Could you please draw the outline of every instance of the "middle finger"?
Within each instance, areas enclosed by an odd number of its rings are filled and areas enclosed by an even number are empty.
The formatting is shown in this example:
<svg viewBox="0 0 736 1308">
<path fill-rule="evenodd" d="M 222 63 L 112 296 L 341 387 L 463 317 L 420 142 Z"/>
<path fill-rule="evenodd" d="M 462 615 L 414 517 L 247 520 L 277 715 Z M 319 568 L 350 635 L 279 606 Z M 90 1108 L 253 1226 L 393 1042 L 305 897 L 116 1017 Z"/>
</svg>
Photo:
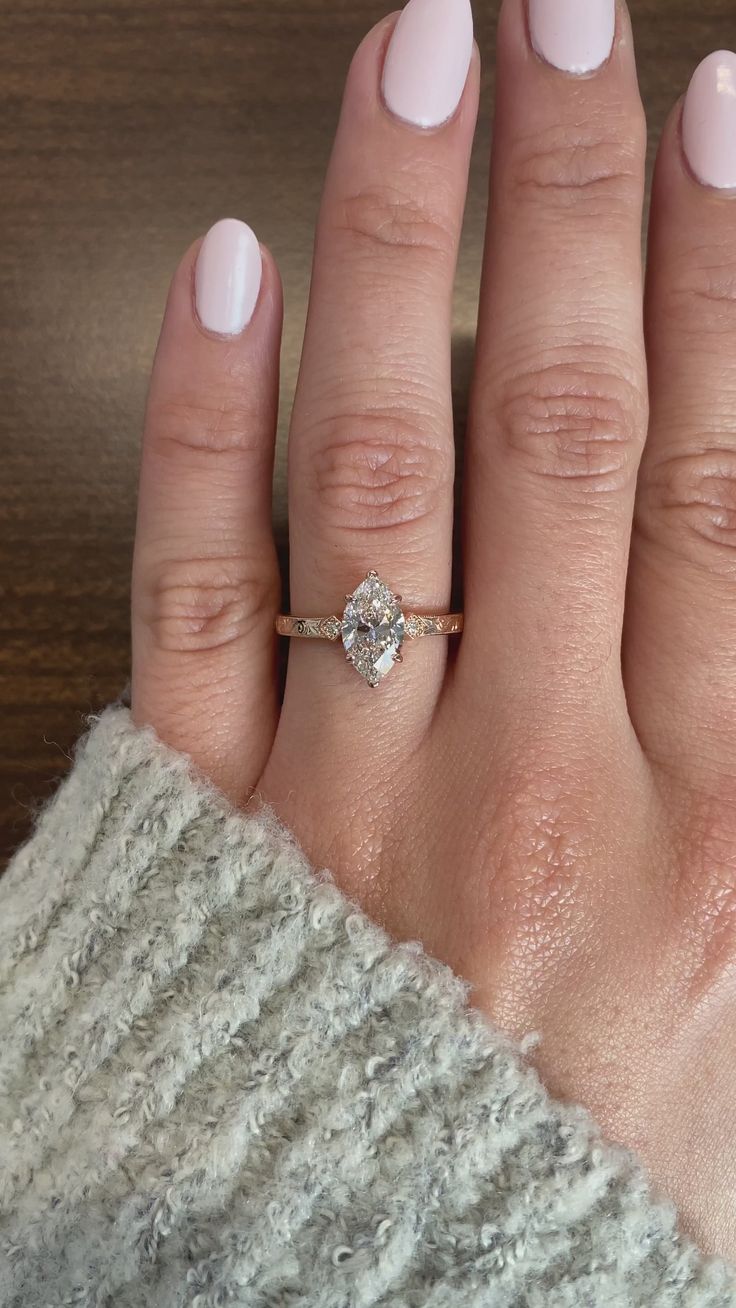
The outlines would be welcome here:
<svg viewBox="0 0 736 1308">
<path fill-rule="evenodd" d="M 497 96 L 490 211 L 479 332 L 477 372 L 466 465 L 466 627 L 460 671 L 467 667 L 471 685 L 486 684 L 491 664 L 491 713 L 502 703 L 515 714 L 520 695 L 526 705 L 558 692 L 587 706 L 592 686 L 605 683 L 625 708 L 619 666 L 627 562 L 637 469 L 646 430 L 646 387 L 642 315 L 641 220 L 646 135 L 626 7 L 606 0 L 505 0 L 499 26 Z M 487 677 L 476 676 L 480 661 Z"/>
</svg>

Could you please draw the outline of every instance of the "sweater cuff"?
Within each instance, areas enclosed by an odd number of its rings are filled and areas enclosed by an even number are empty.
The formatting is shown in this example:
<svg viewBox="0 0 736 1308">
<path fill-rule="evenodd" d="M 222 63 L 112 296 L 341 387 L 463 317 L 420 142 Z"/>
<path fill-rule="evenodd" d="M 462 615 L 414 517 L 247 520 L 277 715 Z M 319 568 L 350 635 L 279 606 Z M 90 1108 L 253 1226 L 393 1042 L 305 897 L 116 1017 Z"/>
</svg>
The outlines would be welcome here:
<svg viewBox="0 0 736 1308">
<path fill-rule="evenodd" d="M 517 1049 L 467 1006 L 464 985 L 415 946 L 395 945 L 322 875 L 315 875 L 289 835 L 268 815 L 238 815 L 152 734 L 134 729 L 127 710 L 113 708 L 101 717 L 79 749 L 75 767 L 0 884 L 0 1303 L 35 1308 L 52 1303 L 172 1308 L 176 1305 L 396 1305 L 408 1308 L 562 1308 L 611 1305 L 615 1308 L 734 1308 L 736 1279 L 723 1262 L 704 1258 L 678 1233 L 672 1208 L 651 1196 L 642 1169 L 627 1153 L 604 1144 L 585 1111 L 553 1103 Z"/>
</svg>

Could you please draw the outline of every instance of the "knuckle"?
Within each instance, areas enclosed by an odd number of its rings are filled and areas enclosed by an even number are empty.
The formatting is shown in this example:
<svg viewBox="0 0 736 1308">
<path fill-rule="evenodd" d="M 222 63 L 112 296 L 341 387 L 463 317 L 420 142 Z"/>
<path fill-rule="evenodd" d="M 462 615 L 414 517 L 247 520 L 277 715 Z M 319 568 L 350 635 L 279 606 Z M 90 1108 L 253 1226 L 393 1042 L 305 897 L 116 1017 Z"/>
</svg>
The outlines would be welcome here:
<svg viewBox="0 0 736 1308">
<path fill-rule="evenodd" d="M 485 829 L 482 856 L 495 909 L 532 948 L 542 948 L 577 911 L 581 904 L 580 879 L 583 869 L 593 866 L 597 851 L 594 827 L 586 813 L 584 799 L 575 799 L 585 788 L 571 783 L 563 768 L 541 764 L 509 771 L 502 786 L 496 788 L 497 799 L 492 823 Z"/>
<path fill-rule="evenodd" d="M 276 606 L 276 594 L 263 577 L 245 560 L 225 557 L 196 559 L 186 562 L 170 561 L 159 567 L 143 588 L 141 616 L 158 649 L 173 653 L 210 653 L 249 636 L 269 623 Z"/>
<path fill-rule="evenodd" d="M 736 449 L 715 448 L 678 452 L 647 471 L 643 501 L 644 513 L 638 515 L 639 526 L 644 521 L 647 535 L 657 527 L 662 528 L 666 542 L 674 546 L 677 553 L 711 570 L 736 576 Z M 656 535 L 661 539 L 662 531 L 657 530 Z"/>
<path fill-rule="evenodd" d="M 728 367 L 731 362 L 730 343 L 736 330 L 736 263 L 728 252 L 717 252 L 710 246 L 705 249 L 694 249 L 681 261 L 677 277 L 664 289 L 667 320 L 675 329 L 680 328 L 693 340 L 704 334 L 709 337 L 724 337 L 729 347 L 724 349 L 723 366 Z"/>
<path fill-rule="evenodd" d="M 681 853 L 684 864 L 679 883 L 680 893 L 685 896 L 681 917 L 700 942 L 692 977 L 692 987 L 702 995 L 715 987 L 725 971 L 731 971 L 736 954 L 736 812 L 733 801 L 733 781 L 729 778 L 723 787 L 725 795 L 714 794 L 697 798 L 688 819 L 688 826 Z"/>
<path fill-rule="evenodd" d="M 527 373 L 506 384 L 500 403 L 499 417 L 504 444 L 509 452 L 520 459 L 531 475 L 564 483 L 568 482 L 587 492 L 617 491 L 633 477 L 638 460 L 644 421 L 644 402 L 638 388 L 621 377 L 558 367 L 549 367 Z"/>
<path fill-rule="evenodd" d="M 618 140 L 611 131 L 597 134 L 593 126 L 573 131 L 555 126 L 519 145 L 510 178 L 510 189 L 517 199 L 531 203 L 583 209 L 595 216 L 610 217 L 615 210 L 629 207 L 633 198 L 640 195 L 642 184 L 643 150 L 640 131 L 628 127 Z"/>
<path fill-rule="evenodd" d="M 331 420 L 316 442 L 316 452 L 311 462 L 314 493 L 327 512 L 332 527 L 349 531 L 383 529 L 415 525 L 434 514 L 444 496 L 451 494 L 453 475 L 453 452 L 449 440 L 446 449 L 425 431 L 418 420 L 397 414 L 374 414 L 339 421 Z"/>
<path fill-rule="evenodd" d="M 355 243 L 366 247 L 370 256 L 377 250 L 384 252 L 397 251 L 402 255 L 425 252 L 430 255 L 447 256 L 454 251 L 455 237 L 451 222 L 438 202 L 430 199 L 431 189 L 427 188 L 426 197 L 408 194 L 396 189 L 377 187 L 360 190 L 344 199 L 337 227 Z"/>
<path fill-rule="evenodd" d="M 235 395 L 224 385 L 211 391 L 200 389 L 193 395 L 185 395 L 158 401 L 150 407 L 147 424 L 156 452 L 165 458 L 188 459 L 207 458 L 218 455 L 259 453 L 262 445 L 254 440 L 255 416 L 245 395 Z"/>
</svg>

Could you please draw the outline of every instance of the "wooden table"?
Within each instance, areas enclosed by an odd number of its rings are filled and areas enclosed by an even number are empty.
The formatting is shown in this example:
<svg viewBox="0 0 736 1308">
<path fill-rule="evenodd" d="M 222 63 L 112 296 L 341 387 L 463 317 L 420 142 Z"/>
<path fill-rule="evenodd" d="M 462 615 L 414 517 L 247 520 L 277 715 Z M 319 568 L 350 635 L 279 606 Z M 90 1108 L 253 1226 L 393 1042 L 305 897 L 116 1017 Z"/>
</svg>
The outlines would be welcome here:
<svg viewBox="0 0 736 1308">
<path fill-rule="evenodd" d="M 50 794 L 86 715 L 117 696 L 126 685 L 128 665 L 128 579 L 134 522 L 139 433 L 147 378 L 169 274 L 189 241 L 225 213 L 246 217 L 274 250 L 284 276 L 287 306 L 276 517 L 280 540 L 285 541 L 284 438 L 303 325 L 313 224 L 346 64 L 360 37 L 386 10 L 379 0 L 31 0 L 17 0 L 0 11 L 0 371 L 3 397 L 0 412 L 0 855 L 8 853 L 26 834 L 33 807 Z M 734 0 L 632 0 L 643 93 L 651 128 L 651 153 L 669 107 L 704 53 L 736 42 Z M 483 226 L 497 0 L 475 0 L 478 37 L 485 61 L 484 98 L 473 169 L 457 297 L 457 386 L 459 418 L 470 361 Z"/>
</svg>

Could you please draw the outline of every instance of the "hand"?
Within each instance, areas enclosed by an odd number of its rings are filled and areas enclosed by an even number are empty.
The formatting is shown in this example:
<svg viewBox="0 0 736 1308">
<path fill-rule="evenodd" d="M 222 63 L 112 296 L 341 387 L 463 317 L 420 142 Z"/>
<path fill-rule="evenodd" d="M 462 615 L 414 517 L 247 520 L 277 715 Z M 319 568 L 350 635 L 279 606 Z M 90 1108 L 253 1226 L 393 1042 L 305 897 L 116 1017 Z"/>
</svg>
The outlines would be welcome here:
<svg viewBox="0 0 736 1308">
<path fill-rule="evenodd" d="M 708 60 L 664 132 L 654 192 L 646 296 L 639 252 L 646 136 L 627 15 L 610 0 L 558 0 L 555 28 L 544 0 L 506 0 L 501 17 L 489 226 L 464 476 L 463 637 L 406 642 L 403 663 L 372 691 L 333 643 L 292 640 L 283 705 L 279 704 L 273 628 L 281 592 L 270 522 L 281 296 L 275 262 L 244 225 L 226 221 L 188 252 L 173 282 L 154 371 L 145 434 L 133 595 L 135 719 L 184 752 L 238 804 L 269 802 L 318 865 L 329 865 L 344 890 L 399 938 L 415 938 L 473 983 L 475 1002 L 514 1035 L 539 1031 L 538 1065 L 553 1093 L 587 1104 L 610 1136 L 637 1149 L 705 1248 L 736 1256 L 736 294 L 736 56 Z M 344 597 L 372 567 L 415 609 L 443 613 L 451 605 L 453 462 L 450 356 L 452 290 L 480 77 L 466 0 L 413 0 L 394 35 L 395 17 L 382 22 L 361 45 L 350 72 L 318 227 L 310 310 L 290 438 L 291 611 L 309 615 L 341 613 Z"/>
</svg>

